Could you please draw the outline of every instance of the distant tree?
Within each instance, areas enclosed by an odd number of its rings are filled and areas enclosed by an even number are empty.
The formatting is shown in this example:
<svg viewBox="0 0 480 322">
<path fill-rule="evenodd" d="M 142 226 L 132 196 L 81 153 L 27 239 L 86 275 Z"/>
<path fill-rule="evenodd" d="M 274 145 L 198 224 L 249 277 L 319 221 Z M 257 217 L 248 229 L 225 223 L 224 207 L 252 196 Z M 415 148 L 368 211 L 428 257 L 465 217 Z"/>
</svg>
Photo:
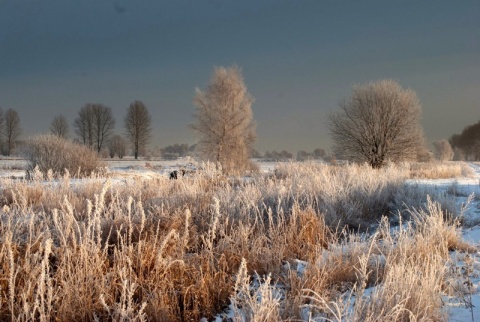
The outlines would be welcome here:
<svg viewBox="0 0 480 322">
<path fill-rule="evenodd" d="M 250 152 L 250 157 L 253 158 L 262 158 L 262 154 L 257 150 L 252 148 Z"/>
<path fill-rule="evenodd" d="M 225 173 L 241 172 L 251 167 L 249 153 L 256 138 L 252 108 L 253 98 L 247 91 L 240 68 L 234 66 L 229 68 L 221 67 L 215 67 L 207 88 L 204 92 L 197 88 L 194 100 L 196 108 L 196 122 L 190 126 L 195 131 L 198 140 L 197 149 L 199 156 L 204 160 L 209 160 L 220 164 Z"/>
<path fill-rule="evenodd" d="M 139 154 L 146 146 L 150 138 L 151 134 L 151 117 L 147 109 L 144 104 L 140 101 L 137 100 L 131 103 L 127 111 L 127 114 L 124 121 L 126 131 L 127 139 L 133 148 L 135 159 L 138 159 Z"/>
<path fill-rule="evenodd" d="M 16 142 L 22 133 L 20 125 L 20 119 L 18 114 L 16 110 L 12 109 L 8 109 L 5 113 L 4 118 L 5 124 L 3 133 L 5 140 L 5 153 L 8 157 L 12 153 L 15 147 Z"/>
<path fill-rule="evenodd" d="M 60 114 L 53 119 L 51 124 L 50 126 L 50 130 L 51 134 L 55 135 L 62 138 L 66 138 L 68 137 L 69 127 L 67 120 L 62 114 Z"/>
<path fill-rule="evenodd" d="M 299 161 L 304 161 L 308 159 L 309 157 L 309 153 L 303 150 L 301 150 L 297 152 L 297 155 L 296 160 Z"/>
<path fill-rule="evenodd" d="M 188 155 L 189 153 L 190 148 L 188 144 L 179 144 L 175 143 L 175 144 L 167 146 L 161 149 L 161 155 L 166 159 L 176 159 L 180 157 L 184 157 Z"/>
<path fill-rule="evenodd" d="M 478 122 L 472 125 L 465 127 L 461 133 L 452 135 L 449 141 L 452 147 L 462 150 L 465 159 L 469 160 L 480 161 L 480 120 Z"/>
<path fill-rule="evenodd" d="M 450 161 L 453 159 L 454 153 L 452 148 L 447 140 L 440 140 L 433 143 L 433 144 L 435 151 L 435 157 L 440 161 Z"/>
<path fill-rule="evenodd" d="M 79 141 L 85 145 L 93 149 L 94 143 L 94 129 L 95 123 L 93 115 L 93 104 L 87 104 L 82 107 L 78 113 L 78 115 L 74 122 L 73 127 L 74 125 L 75 132 L 79 138 Z"/>
<path fill-rule="evenodd" d="M 299 161 L 304 161 L 309 160 L 314 158 L 314 155 L 311 153 L 307 152 L 303 150 L 301 150 L 297 152 L 297 155 L 296 160 Z"/>
<path fill-rule="evenodd" d="M 264 158 L 268 160 L 275 161 L 287 161 L 293 159 L 293 154 L 285 150 L 283 150 L 280 152 L 274 150 L 272 151 L 266 151 L 264 155 Z"/>
<path fill-rule="evenodd" d="M 412 90 L 404 89 L 396 82 L 392 80 L 383 80 L 354 87 L 352 96 L 339 104 L 341 111 L 334 113 L 330 115 L 330 130 L 334 144 L 333 149 L 336 157 L 361 162 L 367 162 L 374 168 L 381 168 L 388 160 L 397 161 L 404 159 L 417 159 L 418 146 L 423 144 L 423 132 L 420 124 L 421 108 L 416 95 Z"/>
<path fill-rule="evenodd" d="M 75 133 L 79 136 L 80 140 L 86 145 L 95 150 L 99 153 L 112 134 L 115 124 L 115 120 L 113 116 L 111 108 L 100 104 L 87 104 L 81 108 L 77 117 L 74 122 Z"/>
<path fill-rule="evenodd" d="M 324 149 L 318 148 L 313 151 L 314 158 L 315 157 L 317 159 L 325 158 L 326 157 L 326 153 Z"/>
<path fill-rule="evenodd" d="M 108 145 L 109 153 L 110 157 L 112 158 L 116 155 L 121 159 L 126 155 L 127 147 L 127 142 L 122 136 L 118 135 L 114 135 L 110 140 Z"/>
<path fill-rule="evenodd" d="M 112 134 L 115 124 L 115 120 L 111 108 L 100 104 L 94 104 L 93 107 L 94 129 L 94 136 L 96 147 L 97 152 L 100 152 L 105 143 L 108 141 Z"/>
<path fill-rule="evenodd" d="M 283 159 L 293 159 L 293 154 L 285 150 L 282 150 L 280 153 L 280 157 Z"/>
</svg>

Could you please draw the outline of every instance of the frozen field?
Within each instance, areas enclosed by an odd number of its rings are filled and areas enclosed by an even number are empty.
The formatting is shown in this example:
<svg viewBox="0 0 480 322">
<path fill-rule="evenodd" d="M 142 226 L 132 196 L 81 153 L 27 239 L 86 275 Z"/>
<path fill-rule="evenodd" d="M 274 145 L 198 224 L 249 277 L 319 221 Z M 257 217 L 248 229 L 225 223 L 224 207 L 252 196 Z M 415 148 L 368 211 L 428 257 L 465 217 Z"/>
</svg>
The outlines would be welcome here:
<svg viewBox="0 0 480 322">
<path fill-rule="evenodd" d="M 442 307 L 449 321 L 480 321 L 480 167 L 479 163 L 468 163 L 475 173 L 469 177 L 459 177 L 447 179 L 407 179 L 404 183 L 407 189 L 423 195 L 428 194 L 435 200 L 443 200 L 446 209 L 451 209 L 460 215 L 460 229 L 463 239 L 471 245 L 469 254 L 463 251 L 450 251 L 450 260 L 444 265 L 449 271 L 449 284 L 454 291 L 442 297 Z M 127 158 L 122 160 L 104 160 L 105 172 L 99 177 L 88 179 L 69 179 L 68 184 L 72 187 L 81 187 L 90 184 L 112 184 L 111 190 L 115 192 L 115 188 L 141 187 L 141 182 L 157 182 L 166 195 L 174 193 L 178 189 L 185 194 L 182 198 L 192 195 L 202 199 L 203 191 L 189 191 L 190 187 L 184 185 L 183 181 L 168 181 L 170 172 L 181 169 L 192 170 L 201 167 L 191 159 L 172 161 L 146 160 L 135 160 Z M 24 180 L 26 161 L 19 159 L 0 159 L 0 189 L 18 182 L 28 188 L 31 184 Z M 265 190 L 287 199 L 290 193 L 302 194 L 312 188 L 307 186 L 297 178 L 295 169 L 292 175 L 293 179 L 286 184 L 282 181 L 266 183 Z M 264 288 L 259 294 L 270 294 L 273 305 L 284 296 L 288 287 L 280 283 L 273 287 L 263 285 L 255 276 L 247 287 L 254 293 Z M 224 194 L 220 191 L 218 197 L 233 202 L 251 202 L 257 197 L 254 190 L 239 191 L 238 201 L 234 188 L 226 187 L 229 191 Z M 237 306 L 232 302 L 216 315 L 215 321 L 224 321 L 229 318 L 242 316 L 246 317 L 247 313 L 242 313 L 242 308 Z M 280 270 L 295 271 L 301 278 L 310 264 L 300 258 L 286 263 Z M 278 166 L 280 175 L 285 171 L 284 165 L 271 162 L 258 162 L 261 174 L 270 179 Z M 327 317 L 315 313 L 314 309 L 305 306 L 299 315 L 303 320 L 320 321 L 328 321 Z M 342 312 L 348 316 L 354 310 L 356 299 L 349 291 L 345 291 Z M 55 180 L 49 183 L 34 184 L 32 189 L 55 189 L 62 180 Z M 362 295 L 367 298 L 378 291 L 379 285 L 364 289 Z M 135 191 L 134 194 L 151 194 L 156 184 L 145 184 L 147 191 Z M 174 196 L 169 195 L 160 205 L 167 207 L 170 202 L 178 202 Z M 70 194 L 68 187 L 58 186 L 65 194 Z M 227 205 L 221 207 L 235 211 L 235 205 Z M 164 197 L 160 194 L 152 200 L 156 202 Z M 98 200 L 103 192 L 95 196 L 95 208 Z M 191 181 L 198 188 L 202 182 Z M 330 251 L 335 248 L 340 246 L 330 245 Z M 338 320 L 349 321 L 348 317 Z M 392 226 L 392 231 L 400 228 Z M 209 229 L 207 237 L 213 233 Z M 208 247 L 214 247 L 205 241 Z M 165 261 L 171 260 L 176 261 L 167 257 Z M 5 212 L 9 211 L 7 206 Z"/>
</svg>

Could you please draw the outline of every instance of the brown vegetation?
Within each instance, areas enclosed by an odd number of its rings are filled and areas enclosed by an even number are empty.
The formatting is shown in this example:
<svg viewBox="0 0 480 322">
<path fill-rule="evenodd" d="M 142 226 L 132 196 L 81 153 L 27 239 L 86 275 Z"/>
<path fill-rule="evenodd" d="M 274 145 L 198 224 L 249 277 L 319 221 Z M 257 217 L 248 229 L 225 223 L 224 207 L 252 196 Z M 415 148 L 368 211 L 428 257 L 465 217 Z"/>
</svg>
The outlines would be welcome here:
<svg viewBox="0 0 480 322">
<path fill-rule="evenodd" d="M 282 165 L 273 176 L 257 175 L 247 180 L 233 180 L 220 176 L 214 167 L 205 166 L 203 172 L 177 180 L 161 177 L 151 180 L 137 180 L 114 184 L 103 177 L 95 177 L 72 188 L 68 177 L 58 181 L 2 182 L 0 221 L 0 320 L 56 320 L 60 321 L 129 320 L 177 321 L 210 319 L 231 305 L 235 319 L 245 318 L 252 321 L 270 321 L 308 319 L 308 314 L 336 320 L 339 315 L 354 321 L 370 321 L 386 319 L 405 321 L 411 318 L 442 320 L 440 296 L 445 275 L 443 268 L 450 249 L 465 249 L 454 221 L 446 221 L 440 207 L 431 202 L 423 209 L 410 211 L 413 224 L 391 233 L 388 218 L 384 218 L 377 233 L 370 237 L 362 237 L 350 231 L 377 221 L 383 216 L 395 216 L 390 204 L 403 187 L 406 170 L 394 166 L 375 171 L 368 166 L 349 165 L 344 167 L 303 163 Z M 353 311 L 341 305 L 347 291 L 359 299 Z M 376 286 L 371 296 L 363 293 L 367 286 Z"/>
</svg>

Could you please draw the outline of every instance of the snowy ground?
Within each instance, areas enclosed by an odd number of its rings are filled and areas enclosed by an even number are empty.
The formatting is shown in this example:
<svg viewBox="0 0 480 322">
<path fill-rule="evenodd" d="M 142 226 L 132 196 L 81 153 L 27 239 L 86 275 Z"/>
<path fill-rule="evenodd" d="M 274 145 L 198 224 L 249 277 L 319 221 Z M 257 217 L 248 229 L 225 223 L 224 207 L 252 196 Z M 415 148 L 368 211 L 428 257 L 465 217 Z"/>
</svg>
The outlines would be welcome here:
<svg viewBox="0 0 480 322">
<path fill-rule="evenodd" d="M 462 178 L 435 180 L 409 180 L 407 184 L 417 185 L 431 189 L 432 193 L 447 193 L 455 196 L 457 207 L 460 207 L 466 203 L 471 194 L 473 198 L 464 213 L 464 217 L 465 227 L 462 229 L 464 240 L 474 245 L 477 249 L 476 253 L 467 254 L 454 252 L 451 253 L 452 262 L 451 273 L 458 277 L 457 282 L 457 287 L 469 291 L 470 295 L 455 297 L 449 297 L 445 296 L 443 299 L 446 309 L 449 315 L 449 321 L 461 322 L 466 321 L 480 321 L 480 163 L 470 163 L 469 166 L 473 168 L 475 172 L 475 176 L 471 178 Z"/>
<path fill-rule="evenodd" d="M 109 176 L 114 179 L 120 179 L 137 178 L 142 177 L 147 179 L 155 177 L 159 175 L 164 176 L 168 176 L 172 171 L 181 169 L 194 170 L 199 164 L 190 158 L 186 158 L 175 160 L 154 160 L 142 159 L 136 160 L 132 157 L 126 157 L 122 159 L 103 159 L 102 162 L 107 169 Z M 27 167 L 27 163 L 25 159 L 10 157 L 0 157 L 0 178 L 7 179 L 23 179 L 25 176 L 25 171 Z M 258 165 L 261 172 L 270 172 L 275 168 L 276 162 L 271 162 L 255 161 Z"/>
<path fill-rule="evenodd" d="M 462 178 L 434 180 L 425 179 L 417 180 L 407 180 L 406 184 L 427 189 L 431 195 L 449 194 L 455 197 L 457 207 L 461 207 L 466 204 L 471 194 L 470 203 L 464 213 L 464 221 L 463 233 L 464 239 L 477 248 L 477 253 L 466 254 L 451 252 L 453 274 L 457 276 L 458 287 L 470 290 L 470 294 L 458 297 L 443 297 L 444 304 L 449 316 L 449 321 L 480 321 L 480 163 L 469 163 L 475 172 L 475 176 L 471 178 Z M 135 180 L 137 178 L 154 178 L 158 176 L 168 176 L 172 171 L 182 169 L 194 169 L 199 165 L 189 158 L 174 161 L 154 160 L 135 160 L 130 158 L 121 159 L 109 159 L 103 160 L 108 176 L 115 181 Z M 0 158 L 0 179 L 7 179 L 20 180 L 24 178 L 27 161 L 17 158 Z M 257 162 L 261 172 L 270 172 L 276 167 L 274 162 Z M 77 184 L 83 181 L 92 179 L 72 180 L 72 184 Z"/>
</svg>

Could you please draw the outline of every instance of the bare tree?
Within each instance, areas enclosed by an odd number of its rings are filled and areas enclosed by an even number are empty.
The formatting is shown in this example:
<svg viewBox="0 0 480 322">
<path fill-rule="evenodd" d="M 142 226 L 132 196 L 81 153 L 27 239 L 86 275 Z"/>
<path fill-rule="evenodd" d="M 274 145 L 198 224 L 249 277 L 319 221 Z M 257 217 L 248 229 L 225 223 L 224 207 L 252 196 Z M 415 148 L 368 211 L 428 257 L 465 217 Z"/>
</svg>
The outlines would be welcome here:
<svg viewBox="0 0 480 322">
<path fill-rule="evenodd" d="M 5 123 L 4 129 L 3 133 L 5 138 L 5 153 L 8 157 L 13 152 L 17 140 L 22 133 L 20 125 L 20 119 L 18 114 L 16 110 L 12 109 L 8 109 L 5 113 L 4 117 Z"/>
<path fill-rule="evenodd" d="M 373 168 L 381 168 L 387 160 L 394 161 L 416 159 L 419 150 L 419 146 L 424 145 L 423 133 L 420 122 L 421 114 L 421 108 L 415 92 L 409 89 L 404 89 L 396 82 L 392 80 L 382 80 L 364 85 L 353 87 L 353 95 L 339 104 L 341 110 L 330 115 L 330 130 L 334 144 L 333 148 L 335 155 L 339 158 L 369 163 Z"/>
<path fill-rule="evenodd" d="M 79 138 L 80 142 L 81 142 L 91 148 L 93 148 L 94 140 L 94 130 L 93 107 L 92 109 L 93 104 L 87 104 L 81 108 L 76 119 L 75 118 L 74 125 L 75 132 Z"/>
<path fill-rule="evenodd" d="M 94 104 L 93 107 L 94 131 L 94 137 L 97 151 L 99 154 L 104 145 L 109 139 L 113 132 L 115 124 L 115 120 L 113 116 L 111 108 L 105 106 L 101 104 Z"/>
<path fill-rule="evenodd" d="M 50 131 L 52 134 L 62 138 L 66 138 L 68 137 L 69 127 L 68 122 L 64 115 L 60 114 L 53 119 L 51 124 L 50 127 Z"/>
<path fill-rule="evenodd" d="M 213 161 L 221 165 L 223 170 L 227 173 L 239 172 L 250 167 L 249 154 L 256 138 L 255 131 L 255 124 L 251 107 L 254 100 L 248 92 L 243 80 L 240 68 L 234 66 L 229 68 L 219 67 L 215 68 L 207 88 L 204 92 L 197 88 L 194 100 L 196 108 L 196 122 L 190 126 L 196 133 L 198 138 L 197 149 L 201 159 Z"/>
<path fill-rule="evenodd" d="M 109 142 L 109 153 L 111 158 L 113 158 L 116 154 L 121 160 L 126 154 L 127 147 L 127 143 L 126 141 L 122 136 L 118 135 L 114 135 L 110 141 Z"/>
<path fill-rule="evenodd" d="M 438 160 L 443 162 L 445 161 L 449 161 L 453 160 L 454 152 L 450 144 L 447 140 L 440 140 L 435 142 L 434 141 L 433 145 L 435 149 L 435 156 Z"/>
<path fill-rule="evenodd" d="M 127 111 L 127 114 L 124 121 L 126 130 L 127 139 L 130 143 L 133 149 L 135 158 L 136 160 L 138 157 L 140 152 L 144 150 L 150 138 L 151 134 L 151 117 L 147 109 L 144 104 L 140 101 L 137 100 L 131 103 Z"/>
<path fill-rule="evenodd" d="M 81 108 L 77 117 L 74 122 L 75 132 L 83 143 L 93 149 L 99 152 L 110 137 L 113 131 L 115 124 L 115 120 L 113 116 L 111 108 L 100 104 L 87 104 Z"/>
</svg>

